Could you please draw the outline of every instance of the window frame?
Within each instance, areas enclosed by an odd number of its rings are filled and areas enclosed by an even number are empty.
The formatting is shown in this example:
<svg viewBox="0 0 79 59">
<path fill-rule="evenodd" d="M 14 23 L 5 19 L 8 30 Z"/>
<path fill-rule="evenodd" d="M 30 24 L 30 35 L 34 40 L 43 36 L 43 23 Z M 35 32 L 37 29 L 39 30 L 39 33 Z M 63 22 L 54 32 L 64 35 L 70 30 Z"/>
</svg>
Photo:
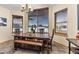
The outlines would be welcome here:
<svg viewBox="0 0 79 59">
<path fill-rule="evenodd" d="M 61 12 L 66 10 L 67 12 L 67 19 L 68 17 L 68 10 L 69 9 L 65 8 L 59 11 L 55 12 L 54 16 L 55 16 L 54 20 L 55 19 L 54 23 L 55 22 L 54 26 L 55 30 L 55 34 L 62 36 L 68 37 L 67 36 L 67 32 L 66 33 L 64 32 L 56 32 L 56 26 L 57 16 L 56 15 Z M 67 26 L 68 24 L 68 18 L 67 20 Z M 68 25 L 67 27 L 67 31 L 68 31 Z"/>
<path fill-rule="evenodd" d="M 37 9 L 33 9 L 36 11 L 47 9 L 48 13 L 47 12 L 48 18 L 48 26 L 45 26 L 43 27 L 48 28 L 48 32 L 43 32 L 45 33 L 49 33 L 49 8 L 47 7 L 43 8 Z M 28 33 L 29 31 L 29 27 L 32 27 L 30 26 L 29 25 L 29 14 L 28 16 Z M 37 26 L 36 26 L 37 28 L 37 32 L 35 33 L 38 33 L 38 21 L 37 22 Z M 33 15 L 36 16 L 37 16 L 37 20 L 38 19 L 38 15 Z"/>
<path fill-rule="evenodd" d="M 12 15 L 12 33 L 16 33 L 14 32 L 13 31 L 13 20 L 14 16 L 16 18 L 21 18 L 22 20 L 22 30 L 23 28 L 23 16 L 19 15 Z M 20 34 L 21 33 L 23 33 L 23 29 L 22 32 L 20 30 Z"/>
</svg>

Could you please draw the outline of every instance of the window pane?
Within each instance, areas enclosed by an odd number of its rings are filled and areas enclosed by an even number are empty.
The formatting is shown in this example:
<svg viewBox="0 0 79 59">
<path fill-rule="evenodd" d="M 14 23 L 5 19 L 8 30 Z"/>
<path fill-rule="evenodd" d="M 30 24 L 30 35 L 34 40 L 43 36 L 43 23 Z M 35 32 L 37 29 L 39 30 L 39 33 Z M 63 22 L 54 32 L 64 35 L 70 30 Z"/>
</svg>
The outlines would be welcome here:
<svg viewBox="0 0 79 59">
<path fill-rule="evenodd" d="M 15 29 L 20 29 L 21 33 L 23 31 L 22 24 L 22 19 L 17 18 L 19 19 L 15 18 L 13 18 L 13 32 L 15 32 Z"/>
<path fill-rule="evenodd" d="M 32 25 L 36 25 L 36 29 L 35 32 L 38 32 L 42 29 L 44 29 L 44 32 L 48 32 L 48 9 L 46 8 L 44 9 L 39 9 L 32 11 L 34 12 L 29 13 L 29 32 L 31 32 L 31 27 Z"/>
<path fill-rule="evenodd" d="M 44 32 L 48 32 L 48 28 L 46 28 L 45 27 Z"/>
<path fill-rule="evenodd" d="M 29 32 L 31 32 L 31 27 L 29 27 Z"/>
<path fill-rule="evenodd" d="M 43 28 L 44 32 L 48 32 L 48 27 L 42 27 L 44 28 L 41 27 L 42 30 Z M 38 32 L 40 32 L 40 28 L 38 27 Z"/>
<path fill-rule="evenodd" d="M 56 32 L 60 32 L 67 33 L 67 9 L 65 10 L 63 10 L 57 13 L 56 14 Z"/>
<path fill-rule="evenodd" d="M 48 26 L 48 16 L 46 15 L 42 16 L 38 16 L 38 27 L 40 25 L 44 26 Z"/>
<path fill-rule="evenodd" d="M 78 32 L 79 30 L 79 3 L 77 6 L 77 12 L 78 16 L 77 14 L 78 19 L 77 23 L 78 25 L 77 24 L 78 28 Z"/>
<path fill-rule="evenodd" d="M 37 17 L 35 16 L 33 17 L 29 17 L 29 26 L 36 25 L 37 25 Z"/>
<path fill-rule="evenodd" d="M 32 11 L 34 12 L 29 12 L 28 16 L 29 15 L 30 17 L 34 16 L 37 16 L 38 15 L 38 11 L 36 10 Z"/>
</svg>

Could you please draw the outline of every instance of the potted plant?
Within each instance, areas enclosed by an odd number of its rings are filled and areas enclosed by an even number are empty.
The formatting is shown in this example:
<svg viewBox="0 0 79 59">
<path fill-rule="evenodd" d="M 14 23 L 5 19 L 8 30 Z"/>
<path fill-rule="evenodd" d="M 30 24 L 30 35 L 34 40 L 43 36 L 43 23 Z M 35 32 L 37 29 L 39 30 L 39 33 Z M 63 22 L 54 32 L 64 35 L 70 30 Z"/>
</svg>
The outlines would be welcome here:
<svg viewBox="0 0 79 59">
<path fill-rule="evenodd" d="M 32 33 L 35 33 L 36 27 L 36 25 L 32 25 L 31 30 Z"/>
</svg>

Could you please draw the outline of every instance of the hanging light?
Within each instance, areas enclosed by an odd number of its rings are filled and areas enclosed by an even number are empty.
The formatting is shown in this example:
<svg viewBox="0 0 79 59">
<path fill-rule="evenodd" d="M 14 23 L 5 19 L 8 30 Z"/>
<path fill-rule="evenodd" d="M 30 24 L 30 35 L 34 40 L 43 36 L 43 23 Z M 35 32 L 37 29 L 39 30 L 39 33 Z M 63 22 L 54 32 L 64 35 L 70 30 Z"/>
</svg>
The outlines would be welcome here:
<svg viewBox="0 0 79 59">
<path fill-rule="evenodd" d="M 33 11 L 33 8 L 31 4 L 28 4 L 28 7 L 29 11 Z"/>
<path fill-rule="evenodd" d="M 26 9 L 26 6 L 27 5 L 23 4 L 21 6 L 21 10 L 23 13 Z"/>
<path fill-rule="evenodd" d="M 28 13 L 33 11 L 32 5 L 30 4 L 25 4 L 21 5 L 21 11 L 24 12 Z"/>
</svg>

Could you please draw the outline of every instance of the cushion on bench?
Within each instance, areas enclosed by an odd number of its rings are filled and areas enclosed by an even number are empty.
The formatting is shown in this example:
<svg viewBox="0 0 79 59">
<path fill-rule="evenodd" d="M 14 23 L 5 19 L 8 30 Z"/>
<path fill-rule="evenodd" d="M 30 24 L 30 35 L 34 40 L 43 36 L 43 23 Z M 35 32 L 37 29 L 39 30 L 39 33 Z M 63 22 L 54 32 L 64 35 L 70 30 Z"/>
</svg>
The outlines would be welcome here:
<svg viewBox="0 0 79 59">
<path fill-rule="evenodd" d="M 16 43 L 25 44 L 31 45 L 42 46 L 43 44 L 44 43 L 38 42 L 37 42 L 26 40 L 27 41 L 23 40 L 17 40 L 13 41 Z"/>
</svg>

